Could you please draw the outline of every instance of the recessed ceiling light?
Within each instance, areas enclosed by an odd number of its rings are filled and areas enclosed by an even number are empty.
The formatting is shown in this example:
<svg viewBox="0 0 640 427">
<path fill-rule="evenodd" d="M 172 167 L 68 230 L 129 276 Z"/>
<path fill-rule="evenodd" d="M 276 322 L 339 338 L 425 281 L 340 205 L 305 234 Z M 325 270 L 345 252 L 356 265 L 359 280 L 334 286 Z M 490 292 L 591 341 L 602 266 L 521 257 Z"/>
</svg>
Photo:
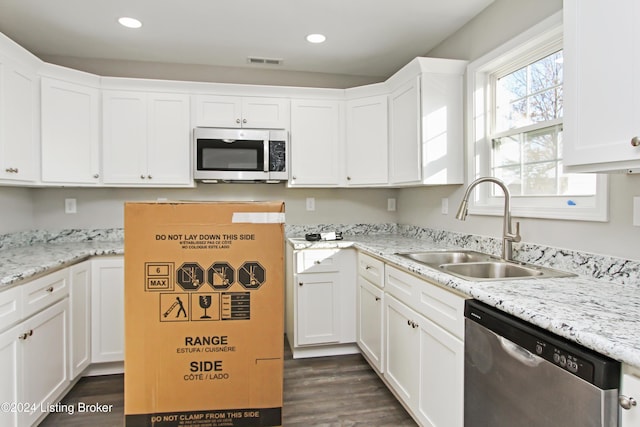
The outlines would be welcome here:
<svg viewBox="0 0 640 427">
<path fill-rule="evenodd" d="M 311 43 L 323 43 L 326 39 L 326 37 L 322 34 L 309 34 L 308 36 L 307 34 L 306 40 Z"/>
<path fill-rule="evenodd" d="M 137 19 L 129 17 L 122 17 L 118 19 L 118 22 L 122 25 L 128 28 L 140 28 L 142 25 L 141 21 Z"/>
</svg>

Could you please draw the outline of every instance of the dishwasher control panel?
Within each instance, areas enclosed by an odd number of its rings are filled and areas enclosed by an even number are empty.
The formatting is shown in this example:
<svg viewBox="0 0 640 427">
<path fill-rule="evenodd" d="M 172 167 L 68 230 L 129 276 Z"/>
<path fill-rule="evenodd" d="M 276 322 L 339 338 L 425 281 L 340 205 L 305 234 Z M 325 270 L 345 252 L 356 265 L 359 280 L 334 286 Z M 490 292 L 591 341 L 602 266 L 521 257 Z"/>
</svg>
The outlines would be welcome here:
<svg viewBox="0 0 640 427">
<path fill-rule="evenodd" d="M 540 356 L 558 366 L 588 381 L 592 381 L 594 372 L 593 364 L 568 351 L 565 349 L 554 346 L 548 342 L 537 339 L 534 351 L 536 355 Z"/>
<path fill-rule="evenodd" d="M 620 363 L 585 347 L 556 335 L 520 319 L 475 300 L 465 300 L 465 317 L 470 320 L 481 325 L 520 348 L 519 352 L 529 353 L 530 357 L 537 356 L 582 379 L 603 389 L 610 389 L 618 387 L 620 371 Z"/>
</svg>

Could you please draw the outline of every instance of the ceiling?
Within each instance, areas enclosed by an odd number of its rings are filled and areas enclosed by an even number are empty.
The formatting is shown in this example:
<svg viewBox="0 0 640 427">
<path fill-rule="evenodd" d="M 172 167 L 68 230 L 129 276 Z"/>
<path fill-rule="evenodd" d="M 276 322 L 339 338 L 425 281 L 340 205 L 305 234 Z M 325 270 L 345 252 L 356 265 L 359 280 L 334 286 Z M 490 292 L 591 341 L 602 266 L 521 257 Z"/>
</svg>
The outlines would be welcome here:
<svg viewBox="0 0 640 427">
<path fill-rule="evenodd" d="M 415 57 L 423 55 L 461 27 L 494 0 L 168 0 L 0 0 L 0 31 L 36 55 L 127 60 L 234 67 L 264 67 L 288 70 L 364 76 L 388 77 Z M 135 17 L 143 22 L 142 28 L 135 30 L 120 26 L 116 20 L 122 16 Z M 247 60 L 248 56 L 283 59 L 282 65 L 251 65 Z M 315 45 L 307 42 L 304 37 L 310 33 L 323 33 L 327 38 L 325 43 Z"/>
</svg>

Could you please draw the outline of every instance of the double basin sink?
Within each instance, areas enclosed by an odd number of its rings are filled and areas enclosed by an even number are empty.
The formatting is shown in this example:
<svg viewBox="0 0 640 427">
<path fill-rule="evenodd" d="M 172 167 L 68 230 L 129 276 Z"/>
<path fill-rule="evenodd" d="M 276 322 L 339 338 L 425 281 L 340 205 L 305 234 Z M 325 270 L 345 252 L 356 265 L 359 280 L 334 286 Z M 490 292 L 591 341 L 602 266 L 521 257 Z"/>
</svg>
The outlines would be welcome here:
<svg viewBox="0 0 640 427">
<path fill-rule="evenodd" d="M 396 254 L 463 279 L 477 281 L 509 280 L 531 278 L 551 278 L 575 276 L 575 274 L 521 262 L 509 261 L 484 253 L 467 250 L 445 250 L 443 251 L 435 251 L 400 253 Z"/>
</svg>

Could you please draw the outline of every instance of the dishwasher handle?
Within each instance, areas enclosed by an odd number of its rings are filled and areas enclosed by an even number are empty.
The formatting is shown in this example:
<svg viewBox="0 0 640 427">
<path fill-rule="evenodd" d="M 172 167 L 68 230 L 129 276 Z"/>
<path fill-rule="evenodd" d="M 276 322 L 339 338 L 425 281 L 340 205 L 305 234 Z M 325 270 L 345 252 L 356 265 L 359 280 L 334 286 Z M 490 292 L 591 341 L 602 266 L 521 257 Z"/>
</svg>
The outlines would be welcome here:
<svg viewBox="0 0 640 427">
<path fill-rule="evenodd" d="M 530 352 L 524 348 L 510 341 L 503 337 L 498 336 L 501 346 L 506 353 L 523 364 L 529 367 L 535 367 L 545 360 L 537 356 Z"/>
</svg>

